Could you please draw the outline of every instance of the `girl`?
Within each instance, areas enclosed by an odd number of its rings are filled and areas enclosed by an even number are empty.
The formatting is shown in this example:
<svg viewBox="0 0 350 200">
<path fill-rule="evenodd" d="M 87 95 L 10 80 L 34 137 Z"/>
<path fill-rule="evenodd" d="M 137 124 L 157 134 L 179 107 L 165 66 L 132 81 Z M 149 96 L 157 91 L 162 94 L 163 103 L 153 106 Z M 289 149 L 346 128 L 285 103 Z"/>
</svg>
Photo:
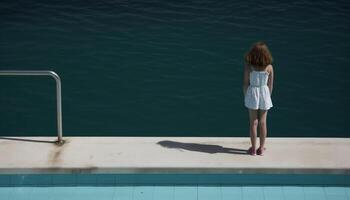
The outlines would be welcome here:
<svg viewBox="0 0 350 200">
<path fill-rule="evenodd" d="M 256 42 L 252 47 L 249 52 L 245 56 L 244 80 L 243 84 L 244 100 L 245 107 L 247 107 L 249 111 L 250 131 L 250 137 L 252 146 L 248 150 L 249 155 L 263 155 L 265 149 L 265 139 L 267 135 L 266 121 L 267 115 L 267 111 L 273 106 L 272 103 L 271 97 L 273 86 L 273 82 L 274 76 L 272 64 L 273 60 L 272 56 L 267 46 L 264 42 Z M 257 129 L 259 126 L 259 132 L 260 146 L 256 151 L 256 147 Z"/>
</svg>

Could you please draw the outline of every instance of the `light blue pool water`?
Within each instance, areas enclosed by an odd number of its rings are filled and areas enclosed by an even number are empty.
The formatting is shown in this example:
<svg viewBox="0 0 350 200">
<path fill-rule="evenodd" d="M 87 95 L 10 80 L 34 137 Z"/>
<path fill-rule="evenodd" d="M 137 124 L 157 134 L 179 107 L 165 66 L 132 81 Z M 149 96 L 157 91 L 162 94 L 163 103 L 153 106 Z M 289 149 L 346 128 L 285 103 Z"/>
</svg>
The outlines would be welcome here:
<svg viewBox="0 0 350 200">
<path fill-rule="evenodd" d="M 313 199 L 318 200 L 336 200 L 334 199 L 350 200 L 350 179 L 348 175 L 296 175 L 286 174 L 274 175 L 264 174 L 260 175 L 256 174 L 101 174 L 97 175 L 91 174 L 41 174 L 37 175 L 0 175 L 0 200 L 25 200 L 65 200 L 69 199 L 84 200 L 88 199 L 109 200 L 217 200 L 307 200 Z"/>
</svg>

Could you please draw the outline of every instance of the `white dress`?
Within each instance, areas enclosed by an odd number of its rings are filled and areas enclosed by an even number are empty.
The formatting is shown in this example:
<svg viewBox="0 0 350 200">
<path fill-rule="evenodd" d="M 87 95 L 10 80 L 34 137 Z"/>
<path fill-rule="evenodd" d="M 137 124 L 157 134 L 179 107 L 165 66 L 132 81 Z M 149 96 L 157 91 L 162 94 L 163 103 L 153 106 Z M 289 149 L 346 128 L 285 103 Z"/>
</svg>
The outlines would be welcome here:
<svg viewBox="0 0 350 200">
<path fill-rule="evenodd" d="M 270 109 L 273 105 L 272 104 L 271 95 L 269 89 L 269 87 L 267 86 L 269 75 L 270 74 L 266 71 L 258 71 L 252 70 L 249 75 L 250 79 L 250 83 L 249 87 L 248 87 L 244 98 L 245 106 L 250 109 L 257 110 L 257 109 L 266 110 Z"/>
</svg>

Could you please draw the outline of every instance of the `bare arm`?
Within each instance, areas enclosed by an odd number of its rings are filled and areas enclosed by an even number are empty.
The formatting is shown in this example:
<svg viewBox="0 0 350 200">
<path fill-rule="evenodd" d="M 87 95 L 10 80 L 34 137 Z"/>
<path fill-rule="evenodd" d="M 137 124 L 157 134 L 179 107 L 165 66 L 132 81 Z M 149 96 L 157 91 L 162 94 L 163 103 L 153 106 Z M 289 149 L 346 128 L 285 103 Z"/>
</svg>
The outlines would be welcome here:
<svg viewBox="0 0 350 200">
<path fill-rule="evenodd" d="M 243 86 L 243 93 L 245 96 L 248 87 L 249 85 L 249 74 L 250 70 L 248 65 L 245 65 L 244 70 Z"/>
<path fill-rule="evenodd" d="M 274 76 L 273 66 L 271 65 L 269 66 L 271 66 L 269 71 L 270 71 L 269 75 L 268 84 L 267 82 L 270 91 L 270 95 L 272 95 L 273 86 Z"/>
</svg>

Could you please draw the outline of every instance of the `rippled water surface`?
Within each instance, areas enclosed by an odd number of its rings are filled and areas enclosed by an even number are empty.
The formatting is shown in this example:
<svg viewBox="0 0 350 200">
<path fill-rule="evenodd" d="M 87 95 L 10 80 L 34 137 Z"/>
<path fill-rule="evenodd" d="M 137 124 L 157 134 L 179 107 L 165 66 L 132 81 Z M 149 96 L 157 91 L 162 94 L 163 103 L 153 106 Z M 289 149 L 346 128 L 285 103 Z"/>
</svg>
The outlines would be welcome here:
<svg viewBox="0 0 350 200">
<path fill-rule="evenodd" d="M 262 40 L 268 43 L 274 57 L 275 83 L 272 97 L 274 106 L 268 113 L 268 126 L 269 136 L 284 137 L 304 136 L 335 137 L 350 137 L 350 132 L 345 128 L 348 120 L 350 97 L 349 93 L 350 5 L 349 1 L 314 1 L 308 0 L 287 2 L 281 1 L 228 1 L 224 0 L 170 1 L 147 0 L 139 1 L 81 1 L 10 1 L 2 0 L 0 4 L 0 69 L 15 70 L 54 70 L 60 75 L 63 83 L 63 125 L 65 135 L 78 136 L 117 136 L 121 135 L 148 136 L 248 136 L 248 113 L 243 104 L 242 79 L 243 73 L 243 55 L 254 41 Z M 0 136 L 56 135 L 54 80 L 43 77 L 0 77 Z"/>
</svg>

